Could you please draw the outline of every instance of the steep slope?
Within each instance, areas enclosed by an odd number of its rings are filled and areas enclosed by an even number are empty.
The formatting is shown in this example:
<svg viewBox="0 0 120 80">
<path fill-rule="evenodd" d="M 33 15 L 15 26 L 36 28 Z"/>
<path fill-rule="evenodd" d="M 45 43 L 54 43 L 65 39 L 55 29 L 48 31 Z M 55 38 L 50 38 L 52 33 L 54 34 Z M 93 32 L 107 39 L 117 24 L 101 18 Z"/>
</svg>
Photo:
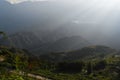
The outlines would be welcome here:
<svg viewBox="0 0 120 80">
<path fill-rule="evenodd" d="M 10 35 L 8 40 L 4 41 L 6 40 L 2 39 L 0 40 L 0 44 L 3 44 L 8 46 L 8 45 L 10 46 L 11 45 L 18 48 L 26 49 L 30 51 L 35 54 L 47 53 L 52 52 L 56 52 L 69 51 L 79 49 L 89 45 L 91 45 L 88 41 L 80 36 L 65 37 L 62 35 L 60 34 L 58 34 L 62 36 L 61 37 L 59 40 L 59 38 L 55 38 L 58 40 L 52 40 L 53 38 L 53 36 L 50 40 L 47 36 L 44 36 L 44 37 L 40 35 L 33 32 L 17 32 L 17 33 Z M 46 37 L 46 40 L 45 38 Z"/>
<path fill-rule="evenodd" d="M 86 40 L 83 38 L 79 36 L 73 36 L 71 37 L 65 37 L 60 39 L 56 41 L 50 46 L 53 51 L 69 51 L 79 49 L 89 45 L 91 44 Z"/>
<path fill-rule="evenodd" d="M 11 45 L 15 47 L 25 49 L 29 49 L 29 50 L 37 46 L 42 44 L 42 42 L 34 33 L 30 32 L 18 32 L 18 33 L 8 36 L 8 40 L 4 41 L 6 40 L 1 40 L 0 42 L 1 44 L 5 44 L 10 46 Z"/>
<path fill-rule="evenodd" d="M 43 53 L 56 52 L 60 52 L 67 51 L 76 50 L 82 48 L 86 46 L 91 45 L 88 41 L 83 38 L 79 36 L 74 36 L 70 37 L 65 37 L 58 39 L 58 40 L 46 43 L 41 46 L 37 48 L 34 48 L 33 52 L 37 54 L 39 53 Z"/>
</svg>

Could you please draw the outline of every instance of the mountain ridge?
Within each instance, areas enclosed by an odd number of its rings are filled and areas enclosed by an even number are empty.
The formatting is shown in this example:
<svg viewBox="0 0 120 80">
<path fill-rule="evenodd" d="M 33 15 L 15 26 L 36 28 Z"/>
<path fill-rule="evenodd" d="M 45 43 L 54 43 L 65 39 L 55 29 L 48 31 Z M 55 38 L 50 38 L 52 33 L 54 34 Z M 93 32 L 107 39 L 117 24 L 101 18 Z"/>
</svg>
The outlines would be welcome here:
<svg viewBox="0 0 120 80">
<path fill-rule="evenodd" d="M 56 52 L 41 55 L 40 58 L 43 59 L 50 61 L 57 62 L 72 61 L 78 61 L 84 59 L 90 59 L 99 58 L 99 57 L 104 59 L 105 57 L 111 54 L 113 54 L 117 53 L 117 50 L 114 49 L 106 46 L 100 45 L 92 45 L 94 46 L 90 46 L 86 47 L 76 50 L 64 52 L 58 52 L 54 53 Z"/>
<path fill-rule="evenodd" d="M 18 48 L 30 50 L 32 53 L 37 54 L 52 52 L 56 52 L 67 51 L 77 49 L 90 45 L 90 42 L 80 36 L 70 36 L 72 37 L 62 36 L 61 34 L 61 38 L 56 37 L 56 40 L 51 39 L 54 37 L 49 37 L 49 39 L 45 40 L 45 37 L 36 35 L 36 33 L 32 32 L 20 32 L 16 33 L 7 37 L 9 37 L 9 40 L 1 40 L 1 44 L 5 44 L 4 43 L 8 45 L 9 45 L 11 41 L 13 45 Z"/>
</svg>

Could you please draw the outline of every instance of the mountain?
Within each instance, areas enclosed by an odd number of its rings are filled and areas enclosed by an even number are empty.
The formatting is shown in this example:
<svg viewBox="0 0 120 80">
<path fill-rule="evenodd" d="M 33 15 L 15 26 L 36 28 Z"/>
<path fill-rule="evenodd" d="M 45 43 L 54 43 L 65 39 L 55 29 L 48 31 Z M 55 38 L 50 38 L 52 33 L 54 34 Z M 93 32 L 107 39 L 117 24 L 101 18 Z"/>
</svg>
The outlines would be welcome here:
<svg viewBox="0 0 120 80">
<path fill-rule="evenodd" d="M 69 61 L 75 61 L 85 59 L 89 60 L 88 59 L 100 58 L 98 57 L 103 58 L 104 58 L 104 57 L 117 52 L 115 49 L 109 47 L 98 45 L 94 45 L 96 46 L 90 46 L 86 47 L 76 50 L 65 52 L 56 52 L 55 54 L 55 52 L 47 54 L 44 54 L 39 57 L 46 60 L 49 60 L 50 62 L 50 60 L 54 62 Z"/>
<path fill-rule="evenodd" d="M 10 35 L 8 40 L 1 39 L 0 43 L 3 44 L 7 45 L 11 45 L 18 48 L 25 49 L 26 49 L 35 54 L 38 54 L 52 52 L 56 52 L 69 51 L 79 49 L 92 44 L 88 43 L 90 42 L 80 36 L 72 36 L 70 37 L 64 36 L 60 34 L 58 34 L 62 37 L 58 38 L 56 36 L 56 40 L 53 39 L 53 37 L 49 37 L 49 40 L 47 36 L 43 36 L 39 35 L 34 32 L 20 32 Z M 46 39 L 47 37 L 47 41 Z"/>
<path fill-rule="evenodd" d="M 17 47 L 15 48 L 28 49 L 29 50 L 37 46 L 42 44 L 42 40 L 41 42 L 40 38 L 37 37 L 34 33 L 30 32 L 20 32 L 16 33 L 7 37 L 9 38 L 7 40 L 1 39 L 1 44 L 6 44 L 7 45 Z"/>
<path fill-rule="evenodd" d="M 51 47 L 53 51 L 69 51 L 79 49 L 89 45 L 91 44 L 86 40 L 80 36 L 73 36 L 71 37 L 65 37 L 60 39 L 56 41 L 51 45 L 49 46 Z"/>
<path fill-rule="evenodd" d="M 116 50 L 112 48 L 106 46 L 98 45 L 96 46 L 91 46 L 85 47 L 81 49 L 74 51 L 72 51 L 68 53 L 67 54 L 68 59 L 70 57 L 72 57 L 78 59 L 92 56 L 97 56 L 97 55 L 101 56 L 99 55 L 103 56 L 116 52 Z M 71 58 L 71 60 L 72 60 L 72 59 Z"/>
<path fill-rule="evenodd" d="M 91 44 L 86 40 L 83 38 L 79 36 L 74 36 L 70 37 L 64 37 L 57 40 L 53 42 L 50 42 L 43 44 L 44 45 L 37 48 L 36 48 L 32 51 L 35 53 L 39 53 L 44 52 L 42 53 L 56 52 L 69 51 L 79 49 L 89 45 Z"/>
<path fill-rule="evenodd" d="M 120 16 L 115 14 L 119 14 L 119 10 L 118 12 L 116 8 L 115 10 L 117 11 L 112 11 L 110 15 L 106 16 L 101 16 L 103 20 L 98 20 L 100 19 L 99 12 L 100 11 L 103 12 L 101 8 L 101 10 L 92 8 L 88 9 L 90 6 L 91 5 L 88 6 L 76 5 L 77 2 L 80 2 L 78 1 L 73 1 L 70 3 L 62 1 L 55 1 L 51 2 L 47 1 L 43 2 L 31 2 L 27 1 L 23 3 L 18 4 L 14 4 L 14 5 L 7 2 L 5 1 L 7 0 L 0 0 L 0 30 L 10 33 L 10 34 L 13 33 L 21 31 L 31 31 L 36 32 L 36 31 L 40 32 L 41 31 L 45 33 L 40 33 L 43 35 L 47 33 L 48 35 L 47 34 L 44 38 L 45 41 L 54 41 L 58 39 L 63 38 L 57 33 L 59 33 L 62 35 L 67 35 L 68 37 L 72 35 L 73 36 L 82 36 L 86 39 L 93 44 L 98 45 L 106 45 L 115 48 L 119 49 L 119 46 L 120 38 L 118 37 L 120 33 L 119 30 L 119 23 L 116 18 L 120 18 L 118 17 Z M 89 11 L 90 13 L 95 15 L 89 15 Z M 95 11 L 98 10 L 100 10 L 99 11 Z M 78 3 L 81 4 L 83 3 Z M 83 10 L 85 9 L 86 11 Z M 98 18 L 97 20 L 95 19 Z"/>
</svg>

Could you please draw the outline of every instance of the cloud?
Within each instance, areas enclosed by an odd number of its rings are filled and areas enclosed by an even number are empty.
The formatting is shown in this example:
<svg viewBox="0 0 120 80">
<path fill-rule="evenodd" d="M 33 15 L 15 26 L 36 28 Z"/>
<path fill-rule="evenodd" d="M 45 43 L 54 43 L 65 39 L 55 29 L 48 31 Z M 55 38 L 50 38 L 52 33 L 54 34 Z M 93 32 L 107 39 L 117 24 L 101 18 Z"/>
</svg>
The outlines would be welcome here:
<svg viewBox="0 0 120 80">
<path fill-rule="evenodd" d="M 46 1 L 56 1 L 54 0 L 5 0 L 11 4 L 18 4 L 24 2 L 33 2 Z"/>
<path fill-rule="evenodd" d="M 73 20 L 72 23 L 77 24 L 97 24 L 97 22 L 95 21 L 83 21 L 77 20 Z"/>
</svg>

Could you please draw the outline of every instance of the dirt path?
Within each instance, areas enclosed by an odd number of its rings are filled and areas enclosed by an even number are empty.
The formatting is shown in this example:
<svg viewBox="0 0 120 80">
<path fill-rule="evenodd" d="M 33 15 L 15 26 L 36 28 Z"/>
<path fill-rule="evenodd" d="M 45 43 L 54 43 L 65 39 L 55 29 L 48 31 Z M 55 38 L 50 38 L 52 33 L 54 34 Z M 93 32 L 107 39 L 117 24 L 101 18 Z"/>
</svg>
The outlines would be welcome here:
<svg viewBox="0 0 120 80">
<path fill-rule="evenodd" d="M 51 80 L 53 79 L 49 79 L 42 76 L 29 73 L 28 72 L 27 76 L 33 78 L 37 80 Z M 24 72 L 19 71 L 21 72 L 11 71 L 9 72 L 14 73 L 20 75 L 24 75 Z"/>
<path fill-rule="evenodd" d="M 27 76 L 33 78 L 37 79 L 38 80 L 52 80 L 41 76 L 28 73 Z"/>
</svg>

